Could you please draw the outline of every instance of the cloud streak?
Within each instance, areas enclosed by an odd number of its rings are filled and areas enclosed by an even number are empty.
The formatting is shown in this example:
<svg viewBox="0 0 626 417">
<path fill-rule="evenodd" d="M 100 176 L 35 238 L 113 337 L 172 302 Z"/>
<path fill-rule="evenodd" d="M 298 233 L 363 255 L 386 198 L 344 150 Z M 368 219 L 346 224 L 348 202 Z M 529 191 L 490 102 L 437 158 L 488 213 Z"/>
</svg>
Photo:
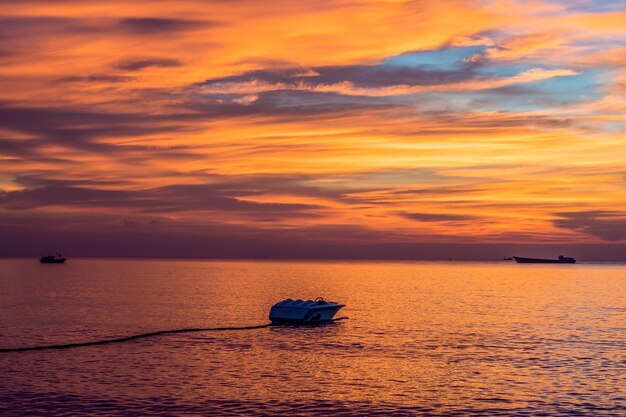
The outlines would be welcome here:
<svg viewBox="0 0 626 417">
<path fill-rule="evenodd" d="M 352 67 L 354 74 L 350 74 L 348 69 L 342 77 L 325 76 L 323 69 L 321 74 L 314 70 L 313 75 L 287 75 L 282 77 L 271 74 L 255 72 L 229 79 L 206 81 L 201 88 L 204 93 L 213 95 L 224 94 L 246 95 L 285 90 L 330 93 L 345 95 L 373 97 L 382 97 L 415 94 L 427 92 L 473 91 L 499 88 L 548 80 L 557 77 L 575 76 L 581 73 L 568 69 L 549 69 L 533 68 L 509 77 L 481 77 L 476 74 L 470 79 L 471 73 L 444 71 L 443 72 L 403 69 L 372 71 L 371 79 L 361 74 L 362 70 Z M 411 84 L 395 84 L 403 80 Z M 460 81 L 464 77 L 468 79 Z"/>
</svg>

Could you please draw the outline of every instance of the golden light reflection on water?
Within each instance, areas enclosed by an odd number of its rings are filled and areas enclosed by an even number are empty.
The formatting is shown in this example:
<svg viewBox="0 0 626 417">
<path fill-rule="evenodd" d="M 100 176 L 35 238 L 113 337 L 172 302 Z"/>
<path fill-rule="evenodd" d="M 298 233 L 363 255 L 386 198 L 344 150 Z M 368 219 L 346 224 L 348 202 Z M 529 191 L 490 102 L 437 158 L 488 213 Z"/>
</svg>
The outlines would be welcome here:
<svg viewBox="0 0 626 417">
<path fill-rule="evenodd" d="M 171 261 L 113 260 L 73 260 L 62 268 L 44 268 L 32 261 L 3 261 L 0 276 L 2 347 L 86 340 L 171 328 L 225 325 L 248 325 L 266 322 L 270 304 L 287 297 L 313 298 L 319 295 L 348 304 L 340 314 L 351 318 L 333 325 L 310 328 L 279 327 L 238 332 L 180 334 L 115 345 L 60 351 L 34 352 L 17 356 L 0 356 L 3 368 L 13 376 L 2 381 L 2 394 L 22 411 L 36 406 L 60 407 L 59 392 L 68 396 L 64 407 L 111 400 L 134 412 L 156 414 L 198 410 L 219 415 L 234 410 L 244 414 L 267 413 L 330 413 L 344 415 L 422 413 L 544 413 L 555 415 L 577 410 L 592 415 L 616 415 L 624 401 L 625 285 L 626 268 L 622 265 L 527 266 L 505 263 Z"/>
</svg>

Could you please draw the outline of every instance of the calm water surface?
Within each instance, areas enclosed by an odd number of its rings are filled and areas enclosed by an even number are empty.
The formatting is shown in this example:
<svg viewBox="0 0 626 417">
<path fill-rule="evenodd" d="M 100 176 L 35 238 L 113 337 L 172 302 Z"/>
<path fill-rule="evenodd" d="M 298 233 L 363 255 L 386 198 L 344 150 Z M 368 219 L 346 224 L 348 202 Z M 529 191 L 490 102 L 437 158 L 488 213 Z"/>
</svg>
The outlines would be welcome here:
<svg viewBox="0 0 626 417">
<path fill-rule="evenodd" d="M 0 259 L 0 348 L 89 341 L 181 327 L 243 326 L 266 323 L 270 305 L 284 298 L 314 298 L 318 296 L 348 304 L 339 314 L 351 319 L 324 326 L 307 328 L 273 327 L 254 330 L 166 335 L 119 344 L 60 350 L 0 354 L 0 415 L 26 415 L 299 415 L 554 415 L 624 416 L 626 412 L 626 265 L 522 265 L 503 263 L 193 261 L 70 259 L 66 265 L 41 265 L 35 260 Z"/>
</svg>

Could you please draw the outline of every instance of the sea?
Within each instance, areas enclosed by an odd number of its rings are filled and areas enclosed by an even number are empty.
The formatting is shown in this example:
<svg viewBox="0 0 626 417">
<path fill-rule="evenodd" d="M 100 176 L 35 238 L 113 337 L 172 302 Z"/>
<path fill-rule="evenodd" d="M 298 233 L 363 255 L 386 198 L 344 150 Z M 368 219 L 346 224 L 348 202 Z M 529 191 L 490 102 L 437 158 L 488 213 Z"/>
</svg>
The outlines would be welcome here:
<svg viewBox="0 0 626 417">
<path fill-rule="evenodd" d="M 170 329 L 251 326 L 267 323 L 270 306 L 285 298 L 313 299 L 319 296 L 347 305 L 336 316 L 349 318 L 321 326 L 274 326 L 255 329 L 168 334 L 118 343 L 65 349 L 0 353 L 0 416 L 6 416 L 340 416 L 626 416 L 626 264 L 525 265 L 503 262 L 317 261 L 108 259 L 70 258 L 65 265 L 40 265 L 37 259 L 0 259 L 0 349 L 88 342 Z"/>
</svg>

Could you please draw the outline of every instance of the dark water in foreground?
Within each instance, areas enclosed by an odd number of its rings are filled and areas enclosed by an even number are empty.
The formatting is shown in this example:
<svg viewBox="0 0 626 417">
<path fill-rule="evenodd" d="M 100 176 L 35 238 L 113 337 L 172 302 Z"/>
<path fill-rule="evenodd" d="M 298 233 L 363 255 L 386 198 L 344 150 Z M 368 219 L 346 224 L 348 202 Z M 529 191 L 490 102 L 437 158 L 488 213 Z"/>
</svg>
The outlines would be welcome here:
<svg viewBox="0 0 626 417">
<path fill-rule="evenodd" d="M 70 259 L 66 265 L 39 265 L 36 260 L 0 259 L 0 348 L 78 342 L 184 327 L 244 326 L 266 323 L 270 304 L 287 297 L 314 298 L 319 295 L 348 304 L 340 314 L 351 318 L 328 326 L 307 328 L 273 327 L 253 330 L 166 335 L 119 344 L 52 351 L 0 353 L 0 415 L 224 415 L 554 415 L 624 416 L 626 412 L 626 265 L 521 265 L 502 263 L 178 261 Z"/>
</svg>

